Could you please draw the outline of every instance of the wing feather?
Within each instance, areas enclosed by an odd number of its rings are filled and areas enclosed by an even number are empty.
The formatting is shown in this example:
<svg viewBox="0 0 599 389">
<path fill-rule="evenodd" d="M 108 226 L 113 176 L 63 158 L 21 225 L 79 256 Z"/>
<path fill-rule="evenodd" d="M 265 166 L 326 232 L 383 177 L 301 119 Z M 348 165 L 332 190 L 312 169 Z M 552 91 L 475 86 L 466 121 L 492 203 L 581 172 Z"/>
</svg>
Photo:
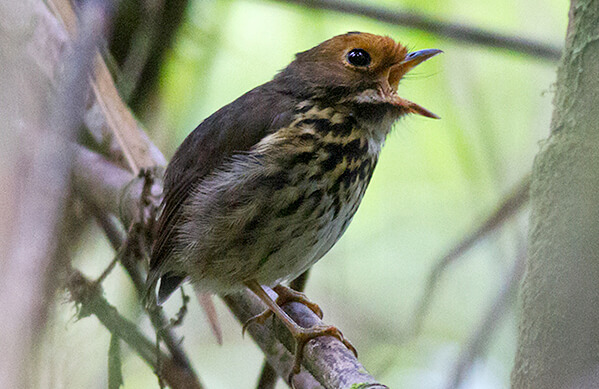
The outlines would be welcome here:
<svg viewBox="0 0 599 389">
<path fill-rule="evenodd" d="M 247 152 L 265 136 L 291 123 L 294 109 L 298 102 L 294 97 L 276 90 L 270 82 L 254 89 L 218 111 L 201 123 L 184 141 L 176 152 L 168 166 L 165 174 L 162 210 L 158 220 L 156 238 L 152 250 L 148 280 L 149 288 L 153 291 L 157 282 L 167 271 L 183 277 L 185 276 L 165 267 L 173 253 L 176 244 L 174 238 L 181 219 L 181 208 L 191 193 L 203 179 L 226 160 L 239 153 Z M 167 290 L 163 291 L 161 286 L 161 295 L 169 294 L 177 288 L 178 284 L 170 283 Z"/>
</svg>

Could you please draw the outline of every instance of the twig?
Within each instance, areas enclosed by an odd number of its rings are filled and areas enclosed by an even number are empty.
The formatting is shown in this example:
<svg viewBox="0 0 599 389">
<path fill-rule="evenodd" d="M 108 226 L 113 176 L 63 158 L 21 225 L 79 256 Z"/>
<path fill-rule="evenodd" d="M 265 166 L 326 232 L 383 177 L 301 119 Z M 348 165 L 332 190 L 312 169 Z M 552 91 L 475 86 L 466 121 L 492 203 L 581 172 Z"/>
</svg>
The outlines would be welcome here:
<svg viewBox="0 0 599 389">
<path fill-rule="evenodd" d="M 410 12 L 397 11 L 344 0 L 277 0 L 281 2 L 290 3 L 312 8 L 327 10 L 366 17 L 390 24 L 404 26 L 421 30 L 435 35 L 453 40 L 457 42 L 504 49 L 541 59 L 556 62 L 561 56 L 561 48 L 554 45 L 539 42 L 520 37 L 500 34 L 460 24 L 441 21 L 429 16 Z"/>
<path fill-rule="evenodd" d="M 446 387 L 448 389 L 457 389 L 477 358 L 489 342 L 490 338 L 507 310 L 508 305 L 513 302 L 525 269 L 527 251 L 524 237 L 522 237 L 520 247 L 516 256 L 516 259 L 509 274 L 489 310 L 474 333 L 463 348 L 453 369 Z"/>
<path fill-rule="evenodd" d="M 101 226 L 105 231 L 114 249 L 118 251 L 123 251 L 123 255 L 119 255 L 122 264 L 129 275 L 140 299 L 145 294 L 145 280 L 138 266 L 138 261 L 131 259 L 131 250 L 122 246 L 128 244 L 131 235 L 126 236 L 119 227 L 116 220 L 106 213 L 104 209 L 99 207 L 83 195 L 84 199 Z M 184 369 L 189 371 L 188 375 L 195 375 L 189 359 L 184 351 L 178 338 L 173 331 L 169 323 L 162 310 L 158 309 L 147 312 L 155 329 L 160 335 L 175 361 Z M 105 160 L 105 166 L 109 173 L 119 168 Z M 99 159 L 91 158 L 95 162 L 94 166 L 97 167 Z M 79 190 L 77 192 L 81 194 L 86 192 Z M 89 151 L 84 154 L 90 156 Z M 77 160 L 81 163 L 81 157 Z"/>
<path fill-rule="evenodd" d="M 266 359 L 265 359 L 262 366 L 261 371 L 260 377 L 256 388 L 259 389 L 271 389 L 275 387 L 279 377 L 277 374 L 275 369 L 270 365 Z"/>
<path fill-rule="evenodd" d="M 139 198 L 147 185 L 146 181 L 135 180 L 132 188 L 129 184 L 132 179 L 132 174 L 114 165 L 102 157 L 77 145 L 76 150 L 74 182 L 75 191 L 83 198 L 105 233 L 115 251 L 123 253 L 118 257 L 132 281 L 140 300 L 145 293 L 145 279 L 139 267 L 139 262 L 131 257 L 131 249 L 123 246 L 129 244 L 133 234 L 125 234 L 121 224 L 110 213 L 122 208 L 121 203 L 127 204 L 126 208 L 135 213 L 130 203 L 140 204 L 144 201 Z M 152 323 L 157 332 L 159 332 L 174 360 L 180 364 L 181 368 L 189 371 L 188 375 L 194 375 L 192 366 L 179 340 L 170 327 L 168 321 L 161 310 L 154 310 L 148 313 Z M 109 190 L 87 190 L 92 187 L 98 186 L 98 179 L 106 179 Z M 126 194 L 120 196 L 110 192 L 118 193 L 123 190 L 123 186 L 128 187 Z M 120 197 L 120 201 L 115 200 Z"/>
<path fill-rule="evenodd" d="M 68 280 L 67 287 L 75 303 L 79 304 L 79 316 L 83 317 L 93 314 L 114 335 L 118 336 L 124 341 L 150 366 L 155 370 L 158 369 L 157 354 L 160 353 L 161 364 L 159 373 L 172 388 L 202 389 L 202 386 L 194 375 L 189 370 L 182 368 L 178 362 L 156 348 L 155 344 L 143 335 L 134 324 L 121 316 L 116 309 L 107 302 L 102 296 L 101 290 L 98 284 L 89 281 L 78 271 L 73 270 Z"/>
<path fill-rule="evenodd" d="M 122 374 L 122 363 L 120 342 L 120 338 L 113 334 L 110 341 L 108 356 L 108 389 L 120 389 L 124 382 Z"/>
<path fill-rule="evenodd" d="M 460 241 L 441 258 L 433 268 L 429 275 L 424 291 L 416 310 L 411 328 L 412 328 L 412 334 L 416 334 L 420 331 L 422 324 L 430 306 L 439 279 L 446 268 L 475 244 L 487 235 L 502 225 L 507 220 L 521 209 L 528 201 L 528 194 L 530 186 L 530 176 L 528 173 L 502 201 L 491 215 L 480 225 L 475 230 Z"/>
<path fill-rule="evenodd" d="M 78 191 L 84 199 L 100 225 L 104 230 L 113 248 L 118 252 L 117 256 L 130 277 L 137 292 L 138 298 L 141 299 L 145 292 L 145 280 L 138 266 L 138 261 L 131 259 L 131 250 L 127 248 L 131 234 L 125 234 L 119 222 L 110 215 L 106 213 L 104 209 L 98 207 L 89 197 L 85 196 L 84 191 Z M 197 385 L 200 385 L 190 361 L 182 347 L 181 343 L 173 331 L 162 310 L 156 309 L 148 312 L 151 322 L 157 333 L 159 333 L 167 348 L 173 357 L 173 362 L 177 363 L 178 369 L 185 372 L 185 376 L 191 378 L 196 376 Z M 93 166 L 97 167 L 102 158 L 97 156 L 93 156 L 90 152 L 83 149 L 78 149 L 85 157 L 94 162 Z M 110 173 L 115 172 L 118 174 L 119 168 L 104 160 L 105 166 Z M 80 157 L 76 160 L 81 163 L 83 158 Z M 75 185 L 76 191 L 79 186 Z M 81 181 L 74 180 L 76 183 Z"/>
</svg>

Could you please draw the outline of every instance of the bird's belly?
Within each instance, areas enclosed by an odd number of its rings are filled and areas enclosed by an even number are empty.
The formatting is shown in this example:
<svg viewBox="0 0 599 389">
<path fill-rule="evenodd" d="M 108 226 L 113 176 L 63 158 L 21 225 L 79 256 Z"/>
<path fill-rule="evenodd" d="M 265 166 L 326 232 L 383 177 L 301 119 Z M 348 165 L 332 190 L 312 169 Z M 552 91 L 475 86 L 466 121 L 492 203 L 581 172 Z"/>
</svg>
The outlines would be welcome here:
<svg viewBox="0 0 599 389">
<path fill-rule="evenodd" d="M 256 270 L 255 277 L 261 284 L 270 285 L 295 278 L 310 267 L 327 253 L 345 232 L 357 209 L 367 186 L 367 182 L 358 182 L 348 188 L 332 196 L 325 196 L 321 202 L 315 206 L 311 217 L 304 217 L 300 214 L 282 221 L 279 227 L 287 225 L 286 232 L 277 234 L 277 250 L 262 258 L 260 265 Z"/>
<path fill-rule="evenodd" d="M 367 139 L 356 138 L 303 145 L 273 156 L 261 151 L 232 161 L 230 166 L 202 183 L 200 190 L 193 197 L 194 204 L 189 207 L 196 210 L 181 235 L 187 235 L 186 240 L 193 241 L 185 255 L 195 259 L 184 264 L 193 282 L 201 289 L 215 293 L 229 293 L 243 288 L 245 282 L 254 280 L 266 285 L 271 285 L 301 274 L 328 252 L 346 230 L 361 201 L 375 165 L 379 147 L 371 148 Z"/>
</svg>

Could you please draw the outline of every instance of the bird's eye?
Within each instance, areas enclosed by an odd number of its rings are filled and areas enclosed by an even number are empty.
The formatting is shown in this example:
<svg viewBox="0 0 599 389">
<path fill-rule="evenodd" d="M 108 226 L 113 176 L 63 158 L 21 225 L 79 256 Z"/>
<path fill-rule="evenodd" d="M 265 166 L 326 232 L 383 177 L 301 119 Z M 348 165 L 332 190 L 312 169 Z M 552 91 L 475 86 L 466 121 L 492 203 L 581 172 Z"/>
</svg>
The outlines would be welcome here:
<svg viewBox="0 0 599 389">
<path fill-rule="evenodd" d="M 348 63 L 354 66 L 361 67 L 368 66 L 371 62 L 371 58 L 368 52 L 363 49 L 357 48 L 353 49 L 347 53 L 347 59 Z"/>
</svg>

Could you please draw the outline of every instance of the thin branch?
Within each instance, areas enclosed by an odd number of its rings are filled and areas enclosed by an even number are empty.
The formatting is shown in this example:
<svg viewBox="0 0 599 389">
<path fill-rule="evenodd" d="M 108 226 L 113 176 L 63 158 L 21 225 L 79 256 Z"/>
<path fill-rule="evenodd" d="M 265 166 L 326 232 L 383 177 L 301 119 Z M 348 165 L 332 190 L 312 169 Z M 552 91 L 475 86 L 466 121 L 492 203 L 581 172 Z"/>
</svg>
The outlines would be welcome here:
<svg viewBox="0 0 599 389">
<path fill-rule="evenodd" d="M 259 380 L 258 379 L 257 389 L 270 389 L 275 388 L 277 382 L 279 377 L 277 374 L 275 369 L 269 364 L 266 359 L 263 363 Z"/>
<path fill-rule="evenodd" d="M 93 91 L 91 100 L 85 115 L 85 123 L 92 136 L 99 145 L 109 144 L 109 151 L 114 158 L 127 165 L 136 175 L 141 169 L 165 165 L 166 161 L 155 145 L 150 142 L 147 136 L 120 97 L 106 65 L 98 51 L 96 49 L 94 72 L 91 81 Z M 77 17 L 69 0 L 51 0 L 49 4 L 56 16 L 62 23 L 65 31 L 61 31 L 61 37 L 66 31 L 72 38 L 78 29 Z M 50 45 L 58 46 L 56 50 L 62 50 L 56 41 L 56 36 L 50 35 L 47 40 Z"/>
<path fill-rule="evenodd" d="M 135 234 L 125 234 L 119 222 L 109 214 L 106 213 L 104 208 L 101 208 L 86 196 L 84 191 L 78 190 L 77 192 L 83 197 L 92 212 L 105 232 L 109 240 L 115 251 L 120 252 L 119 257 L 123 266 L 130 277 L 133 283 L 140 301 L 145 293 L 145 279 L 139 267 L 139 263 L 131 257 L 131 249 L 126 247 L 132 242 L 129 239 Z M 181 369 L 188 371 L 187 375 L 191 376 L 195 375 L 193 368 L 189 359 L 182 347 L 180 339 L 176 336 L 162 310 L 159 309 L 148 312 L 152 325 L 164 341 L 175 362 L 177 362 Z M 78 163 L 82 163 L 82 158 L 89 158 L 89 160 L 94 162 L 94 167 L 99 167 L 100 159 L 92 153 L 81 148 Z M 120 169 L 104 159 L 104 167 L 109 171 L 118 173 Z M 137 185 L 144 185 L 140 183 Z"/>
<path fill-rule="evenodd" d="M 113 334 L 111 337 L 108 354 L 108 389 L 119 389 L 123 386 L 124 382 L 122 374 L 122 362 L 120 342 L 120 338 Z"/>
<path fill-rule="evenodd" d="M 459 388 L 464 378 L 476 360 L 481 354 L 495 331 L 500 321 L 507 311 L 509 304 L 513 302 L 525 269 L 527 250 L 524 237 L 522 237 L 520 247 L 516 256 L 516 259 L 509 274 L 501 288 L 489 310 L 484 317 L 479 326 L 463 348 L 453 369 L 446 389 L 455 389 Z"/>
<path fill-rule="evenodd" d="M 493 213 L 481 224 L 473 231 L 460 241 L 441 258 L 433 268 L 429 276 L 422 296 L 416 310 L 412 325 L 412 333 L 416 335 L 420 331 L 422 324 L 430 306 L 438 281 L 447 267 L 457 259 L 463 255 L 466 251 L 493 231 L 504 224 L 507 220 L 523 208 L 528 203 L 528 195 L 530 187 L 530 176 L 528 173 L 511 191 L 501 202 Z"/>
<path fill-rule="evenodd" d="M 323 9 L 343 13 L 368 17 L 385 23 L 413 28 L 461 43 L 471 44 L 508 50 L 540 59 L 556 62 L 561 56 L 562 49 L 557 46 L 528 39 L 522 37 L 505 35 L 461 24 L 445 22 L 426 15 L 409 12 L 396 11 L 351 1 L 337 0 L 277 0 L 281 2 L 290 3 L 317 9 Z"/>
<path fill-rule="evenodd" d="M 202 386 L 194 375 L 188 369 L 182 368 L 178 362 L 163 352 L 157 349 L 155 343 L 144 336 L 135 325 L 120 315 L 115 307 L 111 306 L 102 296 L 102 291 L 97 283 L 88 281 L 82 274 L 77 271 L 73 270 L 68 280 L 67 287 L 75 303 L 79 305 L 79 317 L 84 317 L 92 314 L 114 335 L 118 336 L 130 346 L 155 372 L 160 368 L 159 374 L 173 389 L 202 389 Z M 158 361 L 158 353 L 160 353 L 160 367 Z"/>
</svg>

